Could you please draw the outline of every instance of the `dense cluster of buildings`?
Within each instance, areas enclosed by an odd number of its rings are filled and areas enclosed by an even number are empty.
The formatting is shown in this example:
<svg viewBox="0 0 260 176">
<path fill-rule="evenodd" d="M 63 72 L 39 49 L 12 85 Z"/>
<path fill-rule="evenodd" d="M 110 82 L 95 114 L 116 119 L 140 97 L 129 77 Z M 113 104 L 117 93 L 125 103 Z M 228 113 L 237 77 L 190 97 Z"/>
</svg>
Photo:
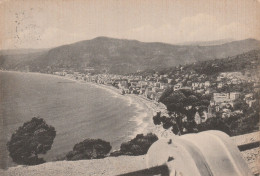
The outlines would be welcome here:
<svg viewBox="0 0 260 176">
<path fill-rule="evenodd" d="M 195 119 L 198 124 L 213 116 L 213 113 L 218 112 L 222 112 L 222 117 L 229 117 L 233 113 L 243 113 L 242 110 L 233 110 L 234 104 L 236 100 L 242 97 L 244 102 L 246 102 L 250 108 L 256 101 L 254 97 L 254 92 L 250 92 L 246 94 L 242 92 L 221 92 L 220 90 L 225 86 L 234 85 L 238 85 L 246 82 L 250 83 L 254 83 L 254 91 L 258 91 L 260 86 L 257 77 L 252 76 L 249 72 L 244 74 L 240 72 L 223 72 L 219 74 L 215 80 L 210 79 L 207 75 L 201 74 L 203 75 L 198 74 L 193 71 L 183 71 L 183 67 L 180 67 L 176 74 L 172 75 L 155 73 L 148 76 L 125 75 L 105 74 L 97 74 L 93 75 L 89 74 L 84 74 L 77 72 L 69 73 L 65 71 L 61 72 L 54 72 L 55 75 L 64 76 L 70 78 L 99 84 L 103 84 L 109 86 L 113 86 L 119 89 L 122 94 L 136 94 L 141 95 L 151 100 L 158 101 L 162 94 L 167 88 L 171 88 L 175 91 L 182 89 L 187 89 L 203 95 L 207 95 L 211 96 L 211 100 L 208 108 L 208 112 L 205 112 L 204 117 L 199 117 L 197 113 Z"/>
</svg>

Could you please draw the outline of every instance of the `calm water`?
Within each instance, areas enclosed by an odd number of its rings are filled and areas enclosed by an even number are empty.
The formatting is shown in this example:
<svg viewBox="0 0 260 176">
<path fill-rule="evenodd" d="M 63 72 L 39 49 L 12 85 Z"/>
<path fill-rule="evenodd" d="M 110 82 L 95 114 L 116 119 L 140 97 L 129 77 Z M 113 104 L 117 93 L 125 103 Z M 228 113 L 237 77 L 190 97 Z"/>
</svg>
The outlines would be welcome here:
<svg viewBox="0 0 260 176">
<path fill-rule="evenodd" d="M 107 91 L 85 83 L 77 83 L 73 81 L 57 78 L 52 76 L 28 73 L 0 72 L 0 118 L 1 122 L 0 159 L 0 166 L 3 168 L 14 165 L 8 156 L 8 152 L 6 148 L 6 144 L 15 130 L 25 122 L 30 120 L 33 116 L 39 116 L 45 120 L 50 125 L 55 127 L 57 134 L 53 144 L 52 149 L 43 157 L 48 161 L 54 160 L 57 156 L 61 156 L 71 150 L 75 144 L 87 138 L 100 138 L 110 142 L 113 147 L 112 150 L 117 149 L 123 141 L 127 141 L 136 129 L 137 127 L 135 120 L 139 115 L 145 115 L 145 110 L 132 102 L 130 98 Z"/>
</svg>

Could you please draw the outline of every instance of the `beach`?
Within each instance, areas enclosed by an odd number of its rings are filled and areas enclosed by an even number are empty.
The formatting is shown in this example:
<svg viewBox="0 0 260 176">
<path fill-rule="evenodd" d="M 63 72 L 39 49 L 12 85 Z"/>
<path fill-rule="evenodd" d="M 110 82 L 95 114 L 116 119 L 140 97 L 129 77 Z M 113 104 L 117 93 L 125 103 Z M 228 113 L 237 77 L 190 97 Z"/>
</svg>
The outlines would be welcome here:
<svg viewBox="0 0 260 176">
<path fill-rule="evenodd" d="M 126 94 L 122 95 L 120 89 L 115 88 L 115 87 L 102 84 L 73 79 L 68 77 L 49 74 L 30 72 L 30 73 L 50 76 L 60 78 L 67 80 L 74 81 L 80 84 L 87 84 L 92 85 L 98 88 L 100 88 L 113 94 L 117 96 L 118 97 L 126 97 L 131 103 L 135 103 L 137 106 L 137 108 L 144 108 L 147 110 L 146 114 L 142 114 L 138 116 L 133 117 L 132 120 L 136 122 L 137 126 L 139 126 L 139 127 L 135 132 L 134 131 L 132 137 L 134 138 L 137 134 L 144 133 L 142 134 L 152 133 L 156 134 L 159 138 L 168 138 L 168 136 L 173 135 L 175 134 L 170 130 L 166 130 L 160 125 L 155 125 L 153 122 L 153 118 L 152 118 L 157 112 L 161 112 L 161 115 L 163 115 L 167 116 L 168 114 L 167 108 L 164 104 L 156 102 L 157 101 L 150 100 L 141 95 L 131 94 Z"/>
<path fill-rule="evenodd" d="M 147 114 L 143 114 L 142 117 L 138 117 L 131 119 L 136 121 L 136 123 L 140 125 L 140 124 L 144 122 L 145 128 L 142 127 L 142 130 L 140 129 L 135 132 L 135 134 L 142 133 L 147 133 L 152 132 L 158 135 L 158 137 L 164 137 L 166 136 L 161 133 L 170 133 L 168 134 L 172 133 L 168 130 L 163 129 L 162 126 L 158 126 L 154 125 L 152 117 L 158 112 L 161 112 L 162 115 L 167 115 L 168 112 L 166 106 L 161 103 L 155 102 L 157 101 L 150 100 L 141 95 L 131 94 L 126 94 L 122 95 L 120 89 L 115 88 L 115 87 L 102 84 L 73 79 L 68 77 L 55 75 L 51 74 L 47 74 L 35 72 L 22 72 L 23 73 L 48 76 L 62 79 L 76 82 L 76 83 L 84 85 L 91 85 L 96 87 L 97 88 L 102 89 L 111 93 L 121 98 L 123 97 L 128 99 L 130 103 L 134 103 L 136 104 L 138 108 L 143 108 L 147 109 Z M 17 71 L 4 71 L 7 72 L 22 73 L 18 71 Z"/>
<path fill-rule="evenodd" d="M 128 141 L 141 133 L 145 134 L 151 132 L 157 135 L 159 138 L 167 136 L 165 131 L 162 126 L 153 124 L 153 115 L 160 110 L 158 104 L 141 96 L 130 94 L 121 95 L 120 90 L 110 86 L 76 80 L 69 78 L 48 74 L 35 73 L 26 73 L 9 71 L 2 74 L 6 73 L 12 77 L 6 81 L 10 82 L 9 87 L 4 88 L 4 84 L 1 84 L 2 88 L 3 100 L 0 107 L 4 113 L 0 114 L 1 119 L 7 124 L 2 128 L 1 151 L 1 165 L 5 167 L 13 166 L 7 152 L 6 143 L 10 138 L 12 133 L 25 122 L 30 120 L 33 116 L 39 116 L 46 120 L 47 123 L 53 125 L 58 132 L 51 150 L 46 153 L 45 157 L 46 161 L 53 161 L 72 149 L 75 144 L 87 138 L 100 138 L 110 142 L 113 147 L 111 151 L 118 150 L 122 142 Z M 3 81 L 3 75 L 0 79 Z M 3 101 L 7 98 L 8 101 Z"/>
<path fill-rule="evenodd" d="M 153 133 L 157 135 L 159 139 L 162 138 L 167 138 L 172 135 L 174 135 L 171 130 L 166 130 L 160 125 L 156 125 L 153 123 L 153 119 L 152 117 L 157 114 L 155 113 L 161 112 L 161 116 L 162 115 L 168 116 L 168 112 L 166 107 L 164 104 L 156 102 L 157 101 L 150 100 L 141 95 L 131 94 L 126 94 L 122 95 L 120 89 L 118 89 L 112 86 L 104 85 L 106 84 L 101 84 L 79 80 L 77 80 L 70 78 L 62 76 L 54 75 L 49 75 L 52 76 L 62 78 L 73 81 L 83 84 L 88 84 L 96 86 L 97 88 L 101 88 L 114 94 L 121 96 L 127 97 L 130 101 L 131 102 L 136 104 L 138 109 L 139 108 L 144 108 L 147 110 L 146 114 L 142 114 L 133 118 L 132 120 L 136 122 L 137 126 L 139 126 L 139 128 L 134 132 L 132 136 L 133 138 L 138 134 L 142 133 L 145 134 L 149 133 Z"/>
<path fill-rule="evenodd" d="M 159 138 L 168 138 L 169 135 L 175 135 L 170 131 L 172 130 L 166 130 L 160 125 L 155 125 L 152 118 L 157 112 L 161 112 L 161 114 L 167 116 L 168 112 L 166 106 L 161 103 L 155 102 L 157 101 L 150 100 L 141 95 L 131 94 L 126 94 L 122 95 L 120 89 L 118 89 L 112 86 L 90 82 L 79 80 L 78 80 L 64 76 L 60 76 L 52 74 L 47 74 L 35 72 L 26 72 L 30 74 L 31 74 L 48 76 L 62 79 L 76 82 L 76 83 L 84 85 L 91 85 L 109 92 L 119 98 L 123 98 L 121 97 L 127 98 L 130 103 L 135 103 L 137 106 L 137 108 L 144 108 L 146 109 L 146 113 L 140 114 L 139 115 L 132 118 L 131 120 L 136 122 L 137 126 L 139 126 L 139 128 L 133 132 L 132 137 L 134 137 L 138 134 L 143 133 L 143 134 L 152 133 L 156 134 Z M 4 71 L 7 72 L 15 72 L 20 73 L 22 72 L 16 71 Z"/>
</svg>

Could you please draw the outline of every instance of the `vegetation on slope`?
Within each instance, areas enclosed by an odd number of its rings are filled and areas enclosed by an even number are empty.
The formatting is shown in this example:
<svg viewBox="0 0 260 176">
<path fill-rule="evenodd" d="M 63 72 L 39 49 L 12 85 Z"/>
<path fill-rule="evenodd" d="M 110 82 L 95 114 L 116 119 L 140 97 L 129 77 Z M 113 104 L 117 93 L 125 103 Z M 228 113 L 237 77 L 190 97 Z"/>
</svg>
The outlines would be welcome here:
<svg viewBox="0 0 260 176">
<path fill-rule="evenodd" d="M 64 69 L 71 69 L 77 71 L 83 71 L 90 67 L 99 72 L 106 72 L 119 74 L 132 73 L 145 70 L 146 69 L 154 69 L 163 68 L 171 66 L 176 66 L 180 64 L 191 63 L 198 61 L 201 61 L 232 56 L 255 49 L 260 49 L 260 42 L 254 39 L 250 39 L 232 42 L 220 45 L 209 46 L 175 45 L 160 43 L 146 43 L 133 40 L 126 40 L 103 37 L 99 37 L 94 39 L 79 42 L 54 48 L 40 53 L 30 53 L 21 57 L 20 55 L 12 55 L 0 54 L 0 68 L 3 69 L 26 70 L 37 72 L 52 72 Z"/>
<path fill-rule="evenodd" d="M 139 155 L 143 155 L 147 153 L 148 150 L 153 143 L 158 140 L 158 138 L 155 134 L 149 133 L 147 135 L 139 134 L 133 139 L 127 142 L 121 144 L 120 149 L 119 151 L 112 152 L 110 156 L 130 155 L 134 155 L 135 156 Z"/>
<path fill-rule="evenodd" d="M 169 112 L 169 117 L 162 116 L 159 114 L 153 117 L 155 125 L 162 124 L 165 129 L 171 128 L 175 134 L 182 134 L 210 130 L 220 130 L 225 132 L 230 135 L 239 135 L 252 132 L 258 129 L 259 119 L 259 102 L 260 98 L 259 87 L 252 82 L 244 82 L 237 84 L 224 84 L 221 88 L 217 87 L 216 79 L 219 74 L 223 72 L 242 72 L 242 75 L 248 74 L 247 76 L 255 75 L 255 71 L 259 68 L 260 62 L 260 50 L 254 50 L 252 51 L 235 56 L 226 58 L 200 62 L 193 64 L 189 64 L 172 68 L 165 69 L 158 73 L 160 75 L 165 74 L 172 78 L 173 80 L 171 84 L 176 84 L 175 79 L 179 79 L 183 80 L 183 86 L 191 86 L 191 82 L 201 83 L 207 81 L 211 83 L 210 87 L 211 93 L 202 95 L 191 90 L 183 90 L 173 91 L 172 87 L 166 89 L 159 100 L 161 102 L 165 104 Z M 208 111 L 208 108 L 210 101 L 213 97 L 213 92 L 220 92 L 225 93 L 236 92 L 240 92 L 240 97 L 234 101 L 234 105 L 227 108 L 227 109 L 232 111 L 231 116 L 227 118 L 223 118 L 221 114 L 223 112 L 214 112 L 214 118 L 207 119 L 206 122 L 197 125 L 195 122 L 195 113 L 198 112 L 201 116 L 203 111 Z M 252 96 L 256 101 L 250 108 L 244 99 L 246 94 L 252 94 Z M 156 73 L 150 70 L 141 74 L 147 75 Z M 182 67 L 182 70 L 180 74 L 180 67 Z M 189 75 L 188 76 L 184 78 L 185 75 Z"/>
<path fill-rule="evenodd" d="M 112 147 L 111 147 L 110 143 L 100 139 L 87 139 L 77 144 L 73 147 L 73 151 L 70 152 L 66 155 L 66 159 L 69 160 L 76 160 L 89 159 L 93 159 L 104 158 L 110 151 Z"/>
</svg>

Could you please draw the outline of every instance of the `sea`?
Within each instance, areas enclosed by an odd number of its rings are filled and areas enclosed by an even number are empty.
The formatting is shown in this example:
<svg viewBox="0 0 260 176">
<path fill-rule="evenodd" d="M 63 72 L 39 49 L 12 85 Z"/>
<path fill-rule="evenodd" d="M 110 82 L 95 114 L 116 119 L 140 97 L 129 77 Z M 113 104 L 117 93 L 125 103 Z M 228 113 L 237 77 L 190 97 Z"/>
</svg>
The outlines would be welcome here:
<svg viewBox="0 0 260 176">
<path fill-rule="evenodd" d="M 148 113 L 146 108 L 136 102 L 131 98 L 107 89 L 101 88 L 95 85 L 88 83 L 82 83 L 50 75 L 34 73 L 8 72 L 0 72 L 0 150 L 0 168 L 5 168 L 15 166 L 10 157 L 6 145 L 11 136 L 19 126 L 22 126 L 24 122 L 30 121 L 34 117 L 39 117 L 44 119 L 46 123 L 54 127 L 56 131 L 56 136 L 51 149 L 43 156 L 46 161 L 54 161 L 63 156 L 68 152 L 72 150 L 74 145 L 88 138 L 96 139 L 98 138 L 110 142 L 112 149 L 111 151 L 119 149 L 121 143 L 130 140 L 134 135 L 142 130 L 144 123 L 141 119 L 147 118 Z"/>
</svg>

